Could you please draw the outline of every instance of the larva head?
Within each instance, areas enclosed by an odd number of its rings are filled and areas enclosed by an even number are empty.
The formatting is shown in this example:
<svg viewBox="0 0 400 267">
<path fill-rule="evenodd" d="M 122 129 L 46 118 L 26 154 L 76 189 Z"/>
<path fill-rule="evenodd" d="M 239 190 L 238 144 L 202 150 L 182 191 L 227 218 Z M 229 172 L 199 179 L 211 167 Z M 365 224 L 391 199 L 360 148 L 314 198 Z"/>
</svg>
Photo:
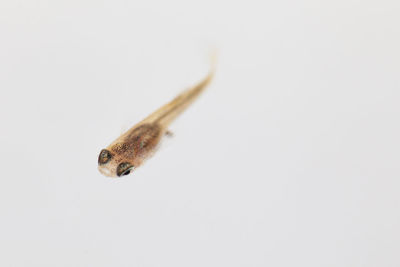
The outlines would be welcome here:
<svg viewBox="0 0 400 267">
<path fill-rule="evenodd" d="M 98 168 L 101 173 L 106 176 L 111 177 L 119 177 L 127 175 L 133 170 L 134 166 L 134 165 L 126 160 L 122 157 L 117 154 L 110 151 L 111 150 L 103 149 L 100 153 L 98 159 Z"/>
</svg>

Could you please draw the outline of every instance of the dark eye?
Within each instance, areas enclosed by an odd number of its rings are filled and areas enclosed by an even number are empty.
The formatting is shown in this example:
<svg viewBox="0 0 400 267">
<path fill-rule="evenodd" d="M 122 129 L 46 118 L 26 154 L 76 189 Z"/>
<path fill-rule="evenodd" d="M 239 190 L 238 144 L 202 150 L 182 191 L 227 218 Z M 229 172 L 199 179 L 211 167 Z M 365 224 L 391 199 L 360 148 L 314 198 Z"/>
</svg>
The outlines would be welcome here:
<svg viewBox="0 0 400 267">
<path fill-rule="evenodd" d="M 134 166 L 129 163 L 120 163 L 117 168 L 117 176 L 124 176 L 129 174 L 133 168 Z"/>
<path fill-rule="evenodd" d="M 98 164 L 101 165 L 105 164 L 111 160 L 112 156 L 110 152 L 108 150 L 104 149 L 100 152 L 98 159 Z"/>
</svg>

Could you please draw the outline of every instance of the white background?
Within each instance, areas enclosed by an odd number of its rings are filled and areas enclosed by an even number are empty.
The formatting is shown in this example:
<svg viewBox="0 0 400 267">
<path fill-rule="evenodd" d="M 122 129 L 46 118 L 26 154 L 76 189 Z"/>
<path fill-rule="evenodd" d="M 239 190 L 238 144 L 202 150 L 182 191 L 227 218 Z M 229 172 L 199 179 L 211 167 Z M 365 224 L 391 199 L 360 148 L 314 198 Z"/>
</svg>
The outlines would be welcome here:
<svg viewBox="0 0 400 267">
<path fill-rule="evenodd" d="M 175 266 L 400 266 L 400 140 L 399 108 L 400 92 L 400 3 L 396 1 L 377 1 L 341 0 L 225 1 L 43 0 L 1 0 L 0 5 L 0 143 L 0 266 L 83 266 Z M 164 142 L 157 154 L 133 174 L 121 179 L 106 178 L 97 171 L 97 154 L 125 130 L 171 99 L 183 89 L 199 81 L 207 71 L 208 52 L 213 46 L 219 49 L 219 61 L 216 79 L 203 96 L 171 126 L 174 137 Z"/>
</svg>

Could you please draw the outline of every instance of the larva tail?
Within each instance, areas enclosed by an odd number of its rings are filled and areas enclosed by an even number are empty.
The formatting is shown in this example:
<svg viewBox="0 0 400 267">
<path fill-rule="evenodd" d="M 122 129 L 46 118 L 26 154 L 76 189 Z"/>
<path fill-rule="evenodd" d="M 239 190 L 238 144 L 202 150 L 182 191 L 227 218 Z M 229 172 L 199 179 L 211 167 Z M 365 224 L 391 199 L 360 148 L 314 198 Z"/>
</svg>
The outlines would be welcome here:
<svg viewBox="0 0 400 267">
<path fill-rule="evenodd" d="M 211 82 L 214 76 L 216 65 L 216 54 L 214 51 L 211 55 L 211 66 L 210 70 L 208 74 L 204 79 L 194 86 L 186 90 L 180 94 L 171 101 L 160 108 L 147 117 L 143 122 L 155 123 L 159 124 L 162 128 L 166 129 L 169 124 L 191 104 L 192 104 Z"/>
</svg>

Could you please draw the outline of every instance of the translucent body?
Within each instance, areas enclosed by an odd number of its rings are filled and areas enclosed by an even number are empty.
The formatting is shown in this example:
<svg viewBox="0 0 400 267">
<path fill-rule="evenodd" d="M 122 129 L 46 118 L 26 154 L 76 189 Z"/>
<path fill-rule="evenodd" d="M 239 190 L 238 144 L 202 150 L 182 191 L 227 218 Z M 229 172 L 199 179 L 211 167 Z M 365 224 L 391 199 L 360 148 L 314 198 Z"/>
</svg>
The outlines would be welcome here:
<svg viewBox="0 0 400 267">
<path fill-rule="evenodd" d="M 134 169 L 138 167 L 155 152 L 157 146 L 164 135 L 168 133 L 167 129 L 171 122 L 180 114 L 196 99 L 209 83 L 213 76 L 213 72 L 209 72 L 211 73 L 202 81 L 193 87 L 186 90 L 171 101 L 157 110 L 123 134 L 105 149 L 100 152 L 98 162 L 98 168 L 101 173 L 110 177 L 117 177 L 129 174 Z"/>
</svg>

